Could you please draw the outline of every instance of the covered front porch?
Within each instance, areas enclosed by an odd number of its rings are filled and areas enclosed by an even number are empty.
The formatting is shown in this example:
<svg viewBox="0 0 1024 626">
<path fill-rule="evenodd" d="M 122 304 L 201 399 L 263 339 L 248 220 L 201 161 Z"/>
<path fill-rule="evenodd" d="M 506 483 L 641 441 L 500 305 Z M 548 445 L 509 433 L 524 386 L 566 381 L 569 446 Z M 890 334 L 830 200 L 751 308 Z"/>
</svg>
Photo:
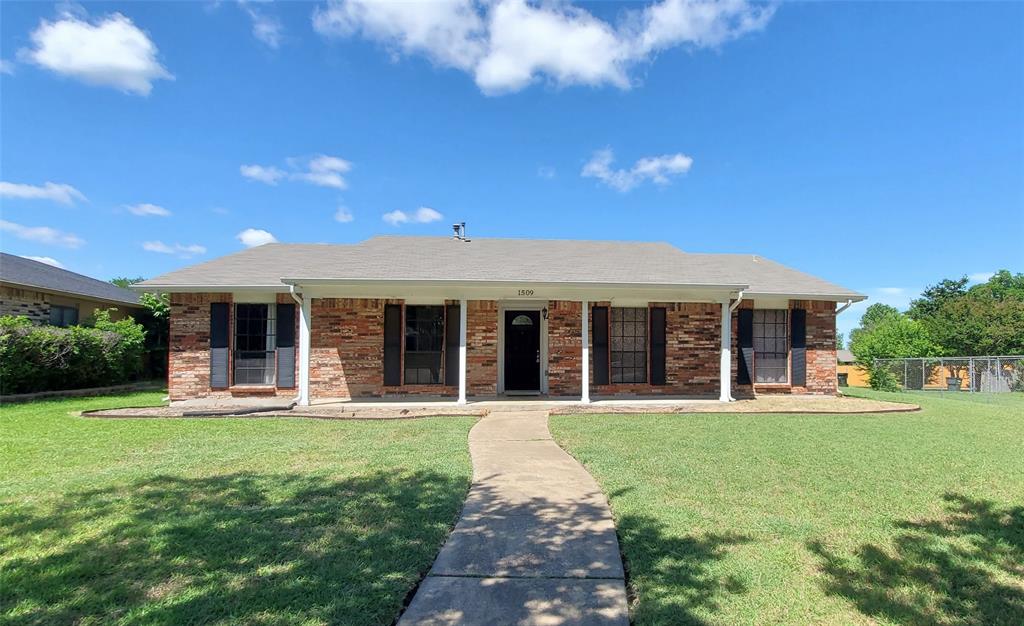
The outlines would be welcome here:
<svg viewBox="0 0 1024 626">
<path fill-rule="evenodd" d="M 668 404 L 675 402 L 730 402 L 733 398 L 733 313 L 743 298 L 744 285 L 603 285 L 458 283 L 454 284 L 346 281 L 284 278 L 299 310 L 296 403 L 303 406 L 370 401 L 386 404 L 436 402 L 462 406 L 493 402 L 549 403 L 553 405 L 588 404 L 634 400 Z"/>
</svg>

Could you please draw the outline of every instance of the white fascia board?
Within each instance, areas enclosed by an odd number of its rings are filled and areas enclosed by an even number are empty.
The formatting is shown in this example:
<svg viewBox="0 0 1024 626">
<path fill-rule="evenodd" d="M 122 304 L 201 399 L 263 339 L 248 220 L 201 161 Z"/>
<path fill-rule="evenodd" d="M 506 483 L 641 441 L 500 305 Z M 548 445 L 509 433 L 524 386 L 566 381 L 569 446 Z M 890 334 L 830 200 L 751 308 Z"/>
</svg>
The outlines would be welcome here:
<svg viewBox="0 0 1024 626">
<path fill-rule="evenodd" d="M 506 280 L 494 281 L 478 280 L 470 281 L 455 279 L 403 280 L 306 278 L 281 278 L 282 282 L 288 285 L 333 286 L 342 287 L 376 285 L 396 287 L 405 286 L 459 288 L 514 287 L 537 288 L 598 289 L 630 289 L 687 290 L 734 291 L 746 289 L 750 286 L 743 284 L 718 284 L 706 283 L 680 284 L 658 283 L 612 283 L 596 281 L 588 282 L 544 282 L 525 280 L 510 281 Z"/>
<path fill-rule="evenodd" d="M 744 291 L 744 299 L 756 300 L 758 298 L 764 299 L 809 300 L 840 302 L 845 302 L 849 301 L 858 302 L 868 299 L 866 295 L 860 294 L 853 295 L 847 294 L 839 295 L 835 294 L 777 293 L 756 292 Z"/>
<path fill-rule="evenodd" d="M 130 287 L 133 291 L 153 293 L 222 293 L 255 292 L 289 293 L 289 286 L 279 283 L 271 285 L 193 285 L 141 285 L 137 284 Z"/>
</svg>

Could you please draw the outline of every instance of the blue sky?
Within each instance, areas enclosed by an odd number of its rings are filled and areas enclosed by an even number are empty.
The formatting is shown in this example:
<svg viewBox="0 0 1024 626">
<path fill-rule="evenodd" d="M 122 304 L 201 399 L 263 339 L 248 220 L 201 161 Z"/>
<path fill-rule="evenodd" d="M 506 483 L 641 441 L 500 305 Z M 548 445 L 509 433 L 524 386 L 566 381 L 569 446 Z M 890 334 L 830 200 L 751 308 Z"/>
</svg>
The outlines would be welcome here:
<svg viewBox="0 0 1024 626">
<path fill-rule="evenodd" d="M 238 250 L 267 238 L 259 229 L 284 242 L 353 242 L 381 233 L 447 235 L 452 221 L 467 221 L 470 236 L 666 240 L 688 251 L 757 253 L 899 305 L 939 278 L 1024 267 L 1024 3 L 811 3 L 702 5 L 673 0 L 649 4 L 525 4 L 522 0 L 436 5 L 364 5 L 353 0 L 327 3 L 0 3 L 0 203 L 3 251 L 54 259 L 69 269 L 102 278 L 123 275 L 150 276 Z M 863 306 L 841 316 L 839 329 L 849 331 Z"/>
</svg>

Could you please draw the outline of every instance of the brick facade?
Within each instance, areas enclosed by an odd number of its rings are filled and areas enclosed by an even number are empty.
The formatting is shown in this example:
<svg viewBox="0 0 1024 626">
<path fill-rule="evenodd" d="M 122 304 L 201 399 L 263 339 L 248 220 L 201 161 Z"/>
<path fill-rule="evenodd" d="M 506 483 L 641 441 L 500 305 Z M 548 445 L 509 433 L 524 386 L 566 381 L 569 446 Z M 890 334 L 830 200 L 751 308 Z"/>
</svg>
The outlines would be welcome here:
<svg viewBox="0 0 1024 626">
<path fill-rule="evenodd" d="M 49 322 L 50 314 L 50 305 L 44 293 L 37 291 L 12 287 L 4 285 L 0 287 L 0 316 L 26 316 L 35 324 L 45 324 Z"/>
<path fill-rule="evenodd" d="M 570 301 L 550 301 L 548 305 L 548 376 L 549 394 L 557 396 L 579 396 L 582 392 L 581 350 L 582 318 L 582 303 Z"/>
<path fill-rule="evenodd" d="M 402 304 L 401 300 L 370 299 L 314 298 L 311 303 L 310 397 L 314 399 L 378 397 L 392 395 L 422 395 L 456 397 L 457 387 L 441 385 L 383 386 L 384 308 L 389 303 Z M 594 386 L 591 379 L 591 395 L 670 395 L 718 397 L 721 305 L 714 303 L 668 303 L 650 303 L 666 308 L 666 385 L 620 384 Z M 230 294 L 172 294 L 169 381 L 171 400 L 236 395 L 257 390 L 210 390 L 209 345 L 211 302 L 232 302 Z M 789 307 L 807 309 L 807 387 L 733 385 L 733 396 L 742 397 L 756 393 L 805 393 L 830 394 L 836 391 L 834 302 L 791 301 Z M 547 378 L 550 395 L 576 397 L 581 393 L 581 303 L 577 301 L 551 301 L 547 303 Z M 467 393 L 471 396 L 494 396 L 498 391 L 500 307 L 494 300 L 470 300 L 467 309 Z M 738 359 L 736 331 L 739 325 L 733 312 L 733 378 L 735 382 Z M 294 389 L 270 389 L 273 395 L 293 397 L 298 392 Z M 292 302 L 288 294 L 277 294 L 278 302 Z M 744 300 L 740 307 L 754 307 L 754 301 Z"/>
<path fill-rule="evenodd" d="M 467 395 L 489 396 L 497 394 L 498 366 L 498 327 L 499 319 L 498 302 L 491 300 L 469 300 L 467 307 Z"/>
<path fill-rule="evenodd" d="M 738 368 L 739 351 L 737 330 L 738 326 L 738 313 L 734 312 L 732 318 L 733 331 L 732 354 L 733 396 L 738 398 L 749 397 L 755 394 L 833 394 L 837 393 L 835 303 L 826 301 L 789 300 L 787 309 L 801 308 L 806 311 L 806 387 L 797 387 L 786 384 L 778 385 L 741 385 L 735 384 Z M 751 300 L 743 300 L 739 308 L 755 309 L 755 302 Z M 792 342 L 792 337 L 788 336 L 790 347 Z"/>
<path fill-rule="evenodd" d="M 209 398 L 256 395 L 265 395 L 281 397 L 293 397 L 297 395 L 296 388 L 258 388 L 250 386 L 224 389 L 211 389 L 210 384 L 210 304 L 217 302 L 233 303 L 232 295 L 228 293 L 172 293 L 170 297 L 170 316 L 168 370 L 168 388 L 170 399 L 174 401 L 196 398 Z M 277 294 L 276 303 L 295 303 L 288 294 Z M 229 317 L 229 337 L 234 335 L 234 312 Z M 229 372 L 232 372 L 233 354 L 229 349 Z M 298 316 L 297 312 L 293 324 L 298 338 Z M 296 359 L 295 381 L 298 377 L 298 364 Z M 279 325 L 286 322 L 278 320 Z"/>
</svg>

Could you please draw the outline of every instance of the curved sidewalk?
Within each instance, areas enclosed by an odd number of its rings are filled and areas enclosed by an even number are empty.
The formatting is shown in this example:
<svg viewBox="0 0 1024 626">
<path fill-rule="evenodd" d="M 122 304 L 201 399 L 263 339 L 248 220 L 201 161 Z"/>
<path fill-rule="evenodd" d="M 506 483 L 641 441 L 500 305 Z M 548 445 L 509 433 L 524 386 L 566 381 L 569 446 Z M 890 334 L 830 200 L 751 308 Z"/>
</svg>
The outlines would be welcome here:
<svg viewBox="0 0 1024 626">
<path fill-rule="evenodd" d="M 458 523 L 399 622 L 399 626 L 455 624 L 628 624 L 624 574 L 612 517 L 603 493 L 585 469 L 554 442 L 547 427 L 547 411 L 494 413 L 480 420 L 470 432 L 469 439 L 475 477 Z"/>
</svg>

